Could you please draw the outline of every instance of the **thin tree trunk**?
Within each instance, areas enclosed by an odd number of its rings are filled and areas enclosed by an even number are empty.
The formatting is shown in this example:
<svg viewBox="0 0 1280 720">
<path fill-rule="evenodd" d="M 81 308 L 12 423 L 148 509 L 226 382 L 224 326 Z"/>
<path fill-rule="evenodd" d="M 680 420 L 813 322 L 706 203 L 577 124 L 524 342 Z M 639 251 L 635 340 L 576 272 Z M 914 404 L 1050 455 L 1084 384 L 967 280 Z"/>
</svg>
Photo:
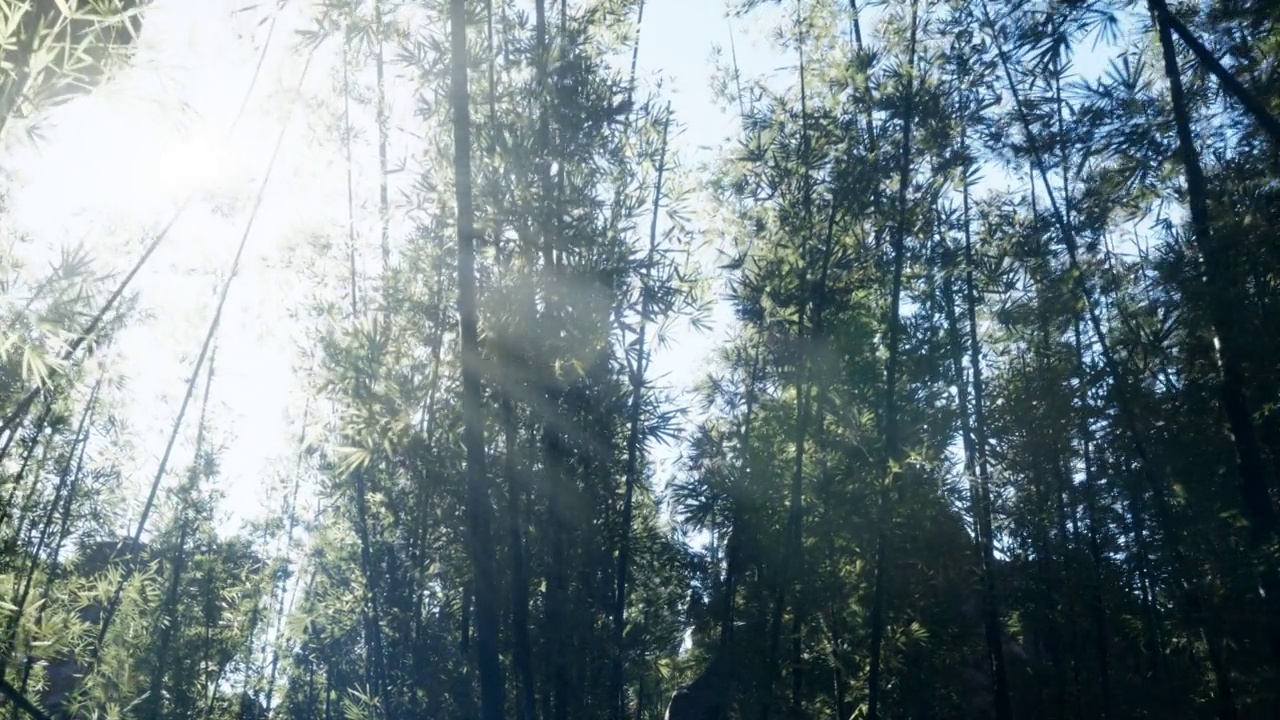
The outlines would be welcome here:
<svg viewBox="0 0 1280 720">
<path fill-rule="evenodd" d="M 506 455 L 504 467 L 508 497 L 508 533 L 511 573 L 511 617 L 514 651 L 514 661 L 519 681 L 517 716 L 520 720 L 534 720 L 536 713 L 535 685 L 529 627 L 529 594 L 524 542 L 522 530 L 521 500 L 523 493 L 518 477 L 519 469 L 516 452 L 519 442 L 514 403 L 509 392 L 503 401 L 502 410 Z"/>
<path fill-rule="evenodd" d="M 748 481 L 750 474 L 752 449 L 751 440 L 752 422 L 754 415 L 760 358 L 761 343 L 757 340 L 753 353 L 751 369 L 747 379 L 745 405 L 739 452 L 741 457 L 741 478 L 739 482 L 744 489 L 734 497 L 733 516 L 729 539 L 726 543 L 726 566 L 724 582 L 724 601 L 723 616 L 720 631 L 720 652 L 726 652 L 733 634 L 737 581 L 742 570 L 743 546 L 747 541 L 746 500 L 750 491 Z M 728 678 L 734 679 L 731 673 Z"/>
<path fill-rule="evenodd" d="M 325 693 L 324 700 L 324 716 L 325 720 L 332 720 L 331 707 L 332 684 L 333 674 L 331 667 L 326 663 Z"/>
<path fill-rule="evenodd" d="M 503 472 L 506 484 L 508 503 L 507 526 L 511 592 L 511 619 L 514 665 L 519 684 L 517 693 L 516 712 L 518 720 L 536 720 L 536 684 L 533 667 L 533 655 L 529 623 L 529 581 L 527 556 L 523 528 L 524 519 L 522 505 L 526 489 L 517 453 L 520 444 L 516 393 L 528 391 L 528 384 L 515 372 L 518 360 L 508 355 L 509 367 L 505 368 L 509 376 L 501 390 L 501 412 L 505 453 Z M 497 128 L 496 73 L 497 50 L 495 46 L 493 1 L 486 0 L 486 15 L 488 54 L 488 85 L 489 123 Z M 501 162 L 495 140 L 491 139 L 488 149 L 491 162 Z M 530 283 L 526 307 L 537 306 L 533 288 Z M 497 201 L 502 209 L 504 201 L 499 197 Z M 491 131 L 491 138 L 496 138 L 496 133 Z"/>
<path fill-rule="evenodd" d="M 375 58 L 375 79 L 377 88 L 376 105 L 376 118 L 378 135 L 380 247 L 382 266 L 385 273 L 390 260 L 389 228 L 390 224 L 388 183 L 388 151 L 389 117 L 387 108 L 384 60 L 384 21 L 380 0 L 373 0 L 372 7 L 376 41 Z"/>
<path fill-rule="evenodd" d="M 367 467 L 355 469 L 353 474 L 356 511 L 356 527 L 359 541 L 360 567 L 365 597 L 361 607 L 366 637 L 369 644 L 366 670 L 367 674 L 366 681 L 381 700 L 381 712 L 386 717 L 392 717 L 391 696 L 387 681 L 385 667 L 386 661 L 382 638 L 382 613 L 380 607 L 380 594 L 377 581 L 379 570 L 375 565 L 372 546 L 373 540 L 368 508 Z"/>
<path fill-rule="evenodd" d="M 161 716 L 164 683 L 167 677 L 173 636 L 178 628 L 178 601 L 187 562 L 187 541 L 190 523 L 185 515 L 193 496 L 199 489 L 208 408 L 215 368 L 216 348 L 211 355 L 197 427 L 193 465 L 180 492 L 179 504 L 176 517 L 179 528 L 178 540 L 173 555 L 170 583 L 160 610 L 161 622 L 152 677 L 143 716 L 158 720 Z M 213 578 L 208 579 L 208 587 L 213 588 Z"/>
<path fill-rule="evenodd" d="M 644 449 L 641 423 L 643 407 L 645 374 L 648 366 L 646 353 L 647 323 L 648 319 L 642 306 L 638 329 L 636 357 L 632 362 L 629 358 L 631 393 L 628 423 L 627 452 L 625 469 L 624 492 L 614 598 L 612 613 L 614 648 L 610 680 L 613 718 L 623 720 L 625 716 L 625 691 L 623 659 L 623 645 L 632 535 L 634 491 L 640 480 L 640 456 Z M 646 267 L 652 261 L 656 250 L 666 157 L 666 145 L 671 116 L 669 109 L 665 120 L 655 183 Z"/>
<path fill-rule="evenodd" d="M 546 692 L 550 711 L 542 720 L 568 720 L 571 688 L 569 648 L 573 648 L 568 627 L 568 580 L 566 575 L 568 520 L 564 503 L 572 481 L 568 478 L 566 438 L 564 424 L 570 413 L 563 402 L 567 393 L 552 368 L 544 365 L 541 379 L 544 408 L 541 438 L 546 480 L 549 562 L 546 572 L 545 614 L 547 626 L 550 682 Z M 558 233 L 555 218 L 558 199 L 551 177 L 552 138 L 549 108 L 551 89 L 549 70 L 550 54 L 546 0 L 535 0 L 535 85 L 538 96 L 538 115 L 535 142 L 535 177 L 538 201 L 533 209 L 543 270 L 545 314 L 543 332 L 554 339 L 560 336 L 558 313 L 564 291 L 556 249 Z M 560 350 L 552 341 L 553 353 Z"/>
<path fill-rule="evenodd" d="M 970 191 L 967 184 L 963 191 L 966 314 L 968 323 L 969 360 L 973 391 L 974 445 L 980 504 L 979 526 L 982 537 L 982 558 L 984 582 L 984 621 L 995 681 L 998 720 L 1011 720 L 1013 715 L 1006 660 L 1004 656 L 1003 629 L 999 608 L 992 517 L 991 480 L 987 452 L 987 436 L 985 414 L 985 389 L 981 368 L 981 354 L 977 326 L 977 286 L 975 278 L 976 261 L 973 249 L 970 222 Z"/>
<path fill-rule="evenodd" d="M 351 113 L 350 106 L 350 61 L 349 56 L 351 40 L 351 20 L 348 19 L 344 38 L 342 55 L 343 113 L 344 131 L 343 138 L 345 154 L 348 239 L 348 266 L 351 310 L 353 322 L 359 312 L 356 251 L 357 241 L 355 226 L 355 216 Z"/>
<path fill-rule="evenodd" d="M 897 394 L 899 355 L 902 330 L 900 313 L 908 219 L 908 194 L 911 177 L 912 130 L 914 110 L 913 96 L 918 12 L 918 0 L 911 0 L 906 80 L 897 202 L 898 218 L 892 250 L 893 264 L 890 295 L 883 425 L 884 457 L 882 466 L 887 478 L 877 495 L 877 535 L 874 552 L 874 569 L 872 602 L 870 612 L 870 635 L 867 707 L 867 720 L 879 720 L 879 708 L 881 700 L 882 647 L 885 628 L 885 575 L 888 562 L 888 526 L 893 514 L 890 504 L 891 487 L 898 479 L 897 465 L 900 448 L 898 421 Z"/>
<path fill-rule="evenodd" d="M 288 559 L 292 552 L 294 534 L 297 526 L 297 507 L 302 475 L 302 463 L 306 449 L 306 430 L 310 414 L 311 404 L 309 399 L 304 408 L 301 424 L 302 430 L 299 434 L 298 450 L 294 473 L 294 482 L 286 515 L 287 530 L 283 552 L 287 571 Z M 284 576 L 274 589 L 279 594 L 275 609 L 277 621 L 276 646 L 272 650 L 266 694 L 265 707 L 268 713 L 272 712 L 272 708 L 278 668 L 280 651 L 279 644 L 284 632 L 284 625 L 287 615 L 292 612 L 294 597 L 290 597 L 286 608 L 285 591 L 288 576 Z M 314 673 L 309 678 L 309 684 L 314 682 Z"/>
<path fill-rule="evenodd" d="M 836 710 L 836 720 L 846 720 L 851 716 L 846 699 L 848 681 L 842 664 L 839 660 L 840 648 L 842 640 L 839 624 L 839 610 L 832 608 L 829 612 L 832 649 L 833 691 L 833 704 Z"/>
<path fill-rule="evenodd" d="M 1081 329 L 1077 318 L 1073 327 L 1080 387 L 1078 394 L 1079 403 L 1077 429 L 1081 446 L 1085 483 L 1088 542 L 1092 566 L 1092 598 L 1095 628 L 1095 649 L 1099 665 L 1099 678 L 1101 697 L 1100 720 L 1111 718 L 1112 710 L 1107 611 L 1103 594 L 1104 582 L 1104 561 L 1101 548 L 1100 535 L 1101 529 L 1098 518 L 1098 494 L 1099 484 L 1092 455 L 1093 435 L 1090 425 L 1090 406 L 1088 400 L 1088 369 L 1085 362 Z"/>
<path fill-rule="evenodd" d="M 805 237 L 802 253 L 802 272 L 800 281 L 801 303 L 797 316 L 797 338 L 800 344 L 796 383 L 796 410 L 794 450 L 789 502 L 788 531 L 789 561 L 786 572 L 781 577 L 784 587 L 796 584 L 804 578 L 803 527 L 805 510 L 803 489 L 804 469 L 812 389 L 810 374 L 812 359 L 809 344 L 815 339 L 806 329 L 806 311 L 812 300 L 813 287 L 808 287 L 807 271 L 812 219 L 812 183 L 810 165 L 811 146 L 808 125 L 805 52 L 806 34 L 803 29 L 802 4 L 797 2 L 800 107 L 802 140 L 800 168 L 803 175 L 803 216 Z M 803 594 L 797 587 L 793 589 L 791 641 L 791 716 L 798 719 L 801 707 L 802 674 L 801 665 L 803 622 Z"/>
<path fill-rule="evenodd" d="M 471 161 L 471 126 L 468 83 L 467 18 L 466 0 L 450 0 L 449 11 L 451 46 L 451 85 L 453 120 L 457 238 L 458 302 L 462 375 L 463 438 L 466 457 L 466 509 L 468 548 L 475 580 L 477 661 L 480 678 L 480 720 L 500 720 L 503 716 L 503 689 L 498 642 L 499 623 L 489 484 L 485 470 L 484 423 L 477 330 L 477 309 L 475 241 L 473 224 Z"/>
</svg>

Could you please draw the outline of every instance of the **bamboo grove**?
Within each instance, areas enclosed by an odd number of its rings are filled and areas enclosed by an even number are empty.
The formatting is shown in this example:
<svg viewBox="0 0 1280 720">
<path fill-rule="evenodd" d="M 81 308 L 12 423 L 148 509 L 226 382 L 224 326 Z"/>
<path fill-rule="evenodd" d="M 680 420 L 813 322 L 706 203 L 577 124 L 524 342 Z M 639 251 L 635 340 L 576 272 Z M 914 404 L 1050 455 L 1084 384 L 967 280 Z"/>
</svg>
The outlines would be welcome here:
<svg viewBox="0 0 1280 720">
<path fill-rule="evenodd" d="M 681 720 L 805 718 L 1273 718 L 1280 709 L 1280 412 L 1279 244 L 1280 10 L 1261 0 L 1035 0 L 1014 5 L 988 0 L 748 0 L 728 7 L 734 22 L 767 29 L 783 67 L 759 78 L 741 72 L 735 46 L 707 89 L 735 119 L 734 137 L 704 166 L 685 160 L 672 98 L 636 70 L 650 38 L 643 0 L 299 0 L 261 8 L 269 42 L 289 43 L 300 79 L 326 73 L 328 98 L 294 103 L 343 162 L 345 224 L 300 244 L 290 261 L 307 292 L 292 313 L 303 348 L 297 370 L 304 386 L 288 462 L 263 474 L 274 504 L 266 518 L 231 531 L 222 523 L 228 431 L 217 417 L 219 334 L 289 123 L 239 215 L 234 259 L 221 272 L 160 453 L 133 479 L 138 440 L 122 416 L 134 370 L 117 362 L 116 340 L 147 317 L 133 285 L 178 221 L 165 217 L 111 273 L 81 248 L 66 248 L 48 268 L 24 258 L 38 242 L 5 220 L 0 398 L 0 705 L 16 718 Z M 100 84 L 145 39 L 148 4 L 124 0 L 0 2 L 0 130 L 7 133 Z M 733 331 L 695 389 L 665 386 L 653 361 L 684 333 L 705 331 L 715 304 L 732 309 Z M 271 35 L 285 6 L 304 6 L 311 29 L 288 38 Z"/>
</svg>

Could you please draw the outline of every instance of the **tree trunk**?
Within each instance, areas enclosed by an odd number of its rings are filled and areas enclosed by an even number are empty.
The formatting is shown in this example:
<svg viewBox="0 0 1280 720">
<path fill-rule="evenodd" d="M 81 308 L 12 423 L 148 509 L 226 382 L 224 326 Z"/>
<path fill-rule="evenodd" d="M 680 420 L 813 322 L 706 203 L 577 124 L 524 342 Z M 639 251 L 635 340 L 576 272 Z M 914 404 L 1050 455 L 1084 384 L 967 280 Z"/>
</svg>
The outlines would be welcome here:
<svg viewBox="0 0 1280 720">
<path fill-rule="evenodd" d="M 1111 716 L 1111 687 L 1107 611 L 1103 594 L 1104 584 L 1104 562 L 1100 539 L 1101 527 L 1098 518 L 1098 492 L 1099 484 L 1092 455 L 1093 435 L 1090 425 L 1090 409 L 1088 399 L 1087 367 L 1084 358 L 1080 325 L 1077 318 L 1073 328 L 1080 387 L 1077 430 L 1081 446 L 1085 485 L 1086 516 L 1089 549 L 1092 566 L 1092 600 L 1095 629 L 1095 650 L 1099 666 L 1100 701 L 1099 720 L 1108 720 Z"/>
<path fill-rule="evenodd" d="M 886 478 L 877 495 L 877 535 L 874 553 L 873 595 L 870 611 L 870 636 L 868 684 L 867 720 L 879 720 L 879 707 L 881 700 L 882 645 L 885 628 L 885 575 L 888 563 L 889 527 L 893 515 L 890 499 L 891 487 L 898 479 L 897 463 L 900 452 L 897 391 L 902 324 L 900 315 L 906 240 L 908 231 L 908 194 L 911 177 L 911 169 L 914 80 L 918 11 L 918 0 L 911 0 L 906 82 L 897 199 L 898 219 L 892 247 L 893 265 L 890 293 L 885 389 L 883 404 L 883 467 Z"/>
<path fill-rule="evenodd" d="M 643 447 L 641 423 L 644 397 L 643 393 L 647 360 L 646 352 L 647 320 L 642 307 L 638 329 L 636 357 L 633 363 L 629 360 L 631 392 L 629 413 L 621 533 L 617 560 L 616 583 L 612 613 L 614 647 L 610 681 L 613 717 L 617 720 L 625 719 L 625 688 L 623 672 L 623 644 L 633 517 L 633 496 L 639 479 L 639 461 Z M 669 111 L 663 129 L 663 136 L 656 176 L 650 230 L 648 260 L 652 260 L 656 247 L 666 159 L 666 146 L 670 117 Z"/>
<path fill-rule="evenodd" d="M 477 662 L 480 676 L 480 720 L 501 720 L 503 713 L 503 684 L 499 662 L 498 633 L 499 626 L 489 484 L 485 469 L 484 427 L 477 329 L 477 307 L 475 242 L 473 226 L 471 163 L 471 126 L 468 85 L 467 16 L 466 0 L 450 0 L 449 11 L 451 46 L 451 87 L 456 181 L 458 302 L 462 380 L 463 437 L 466 459 L 466 518 L 468 546 L 475 582 Z"/>
<path fill-rule="evenodd" d="M 513 658 L 520 683 L 516 716 L 521 720 L 532 720 L 536 717 L 535 690 L 529 629 L 529 596 L 521 511 L 523 490 L 517 476 L 519 472 L 516 451 L 519 441 L 514 402 L 508 395 L 503 401 L 502 411 L 506 454 L 504 469 L 508 495 L 508 536 L 511 571 L 511 617 L 514 651 Z"/>
<path fill-rule="evenodd" d="M 372 5 L 373 19 L 375 27 L 375 45 L 376 119 L 378 136 L 380 249 L 383 272 L 387 269 L 390 259 L 389 229 L 390 225 L 388 182 L 388 152 L 389 118 L 387 109 L 384 61 L 384 22 L 380 0 L 374 0 Z"/>
<path fill-rule="evenodd" d="M 366 639 L 369 644 L 366 670 L 367 674 L 366 681 L 381 702 L 383 713 L 389 717 L 392 712 L 390 691 L 386 676 L 386 662 L 382 639 L 382 626 L 383 614 L 380 607 L 380 594 L 377 581 L 380 569 L 375 566 L 372 543 L 374 539 L 370 527 L 368 508 L 366 475 L 368 468 L 360 468 L 354 472 L 358 538 L 360 547 L 360 567 L 365 595 L 362 609 Z"/>
</svg>

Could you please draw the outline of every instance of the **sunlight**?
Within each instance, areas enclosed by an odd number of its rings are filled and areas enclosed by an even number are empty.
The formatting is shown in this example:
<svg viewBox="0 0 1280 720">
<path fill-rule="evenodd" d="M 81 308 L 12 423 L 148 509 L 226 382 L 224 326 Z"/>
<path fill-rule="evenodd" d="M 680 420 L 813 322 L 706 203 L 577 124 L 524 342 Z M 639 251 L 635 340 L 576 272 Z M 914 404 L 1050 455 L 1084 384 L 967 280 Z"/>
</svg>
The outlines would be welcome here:
<svg viewBox="0 0 1280 720">
<path fill-rule="evenodd" d="M 293 99 L 271 97 L 298 80 L 289 53 L 291 29 L 281 27 L 259 74 L 254 73 L 266 32 L 246 37 L 217 3 L 156 2 L 134 62 L 91 93 L 46 112 L 25 129 L 16 122 L 4 138 L 9 212 L 17 228 L 35 240 L 25 248 L 31 262 L 51 262 L 64 247 L 81 243 L 119 272 L 131 265 L 145 237 L 170 223 L 179 207 L 191 200 L 157 253 L 132 285 L 151 320 L 129 326 L 116 341 L 113 354 L 129 381 L 125 410 L 138 451 L 127 459 L 125 480 L 140 491 L 153 475 L 229 267 L 283 120 L 275 111 Z M 274 459 L 289 453 L 285 440 L 295 434 L 284 420 L 291 392 L 298 388 L 285 309 L 296 304 L 288 284 L 260 265 L 297 234 L 301 217 L 325 218 L 309 209 L 330 207 L 321 199 L 327 187 L 307 132 L 292 131 L 264 203 L 257 211 L 245 261 L 231 290 L 221 324 L 211 402 L 213 443 L 223 448 L 225 506 L 234 516 L 228 530 L 262 511 L 263 482 Z M 168 473 L 179 473 L 190 460 L 200 394 L 188 409 Z"/>
<path fill-rule="evenodd" d="M 247 159 L 246 152 L 227 146 L 208 122 L 189 122 L 185 128 L 138 107 L 112 103 L 108 98 L 90 97 L 68 105 L 50 125 L 47 142 L 24 148 L 16 165 L 18 177 L 15 210 L 21 224 L 40 234 L 66 232 L 72 221 L 86 215 L 118 222 L 149 221 L 163 216 L 190 195 L 228 187 Z"/>
<path fill-rule="evenodd" d="M 179 140 L 137 161 L 140 186 L 161 188 L 178 198 L 197 191 L 225 186 L 235 175 L 243 163 L 244 153 L 225 143 L 211 127 L 204 126 L 197 132 L 188 134 Z"/>
</svg>

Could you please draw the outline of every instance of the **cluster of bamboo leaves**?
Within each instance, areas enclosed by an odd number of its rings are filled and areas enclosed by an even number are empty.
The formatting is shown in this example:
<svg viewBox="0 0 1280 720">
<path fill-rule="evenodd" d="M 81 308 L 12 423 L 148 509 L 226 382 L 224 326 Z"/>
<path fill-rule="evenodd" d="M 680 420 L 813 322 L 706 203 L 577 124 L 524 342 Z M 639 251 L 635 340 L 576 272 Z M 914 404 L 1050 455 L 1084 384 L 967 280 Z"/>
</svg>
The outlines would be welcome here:
<svg viewBox="0 0 1280 720">
<path fill-rule="evenodd" d="M 135 0 L 13 0 L 0 5 L 0 131 L 12 116 L 28 116 L 39 110 L 61 103 L 98 85 L 136 38 L 141 26 L 139 3 Z"/>
</svg>

